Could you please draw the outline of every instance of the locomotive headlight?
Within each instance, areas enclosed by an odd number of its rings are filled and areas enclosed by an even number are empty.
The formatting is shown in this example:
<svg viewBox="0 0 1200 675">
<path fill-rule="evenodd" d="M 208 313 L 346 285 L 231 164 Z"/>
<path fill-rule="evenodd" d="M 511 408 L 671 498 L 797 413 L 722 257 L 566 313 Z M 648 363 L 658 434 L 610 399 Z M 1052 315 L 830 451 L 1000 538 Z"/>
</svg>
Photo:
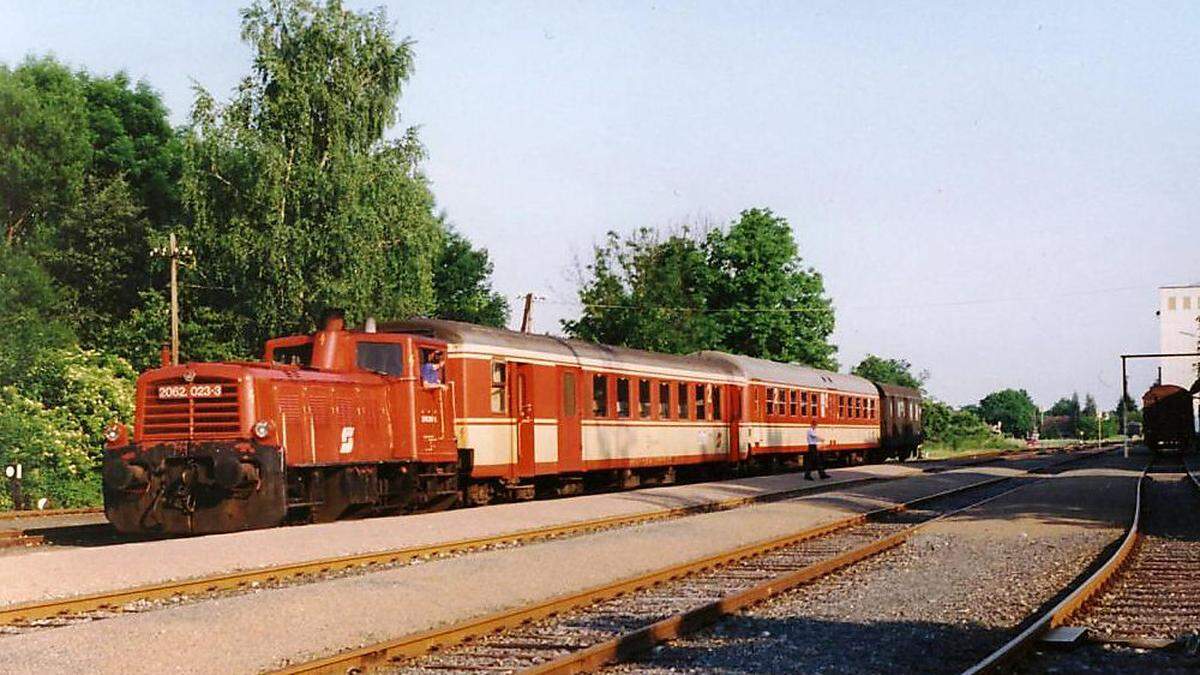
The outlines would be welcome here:
<svg viewBox="0 0 1200 675">
<path fill-rule="evenodd" d="M 111 447 L 118 447 L 128 444 L 128 431 L 126 427 L 119 422 L 113 422 L 104 429 L 103 435 L 107 445 Z"/>
<path fill-rule="evenodd" d="M 272 424 L 267 420 L 260 420 L 253 425 L 253 433 L 256 438 L 261 439 L 267 438 L 271 431 Z"/>
</svg>

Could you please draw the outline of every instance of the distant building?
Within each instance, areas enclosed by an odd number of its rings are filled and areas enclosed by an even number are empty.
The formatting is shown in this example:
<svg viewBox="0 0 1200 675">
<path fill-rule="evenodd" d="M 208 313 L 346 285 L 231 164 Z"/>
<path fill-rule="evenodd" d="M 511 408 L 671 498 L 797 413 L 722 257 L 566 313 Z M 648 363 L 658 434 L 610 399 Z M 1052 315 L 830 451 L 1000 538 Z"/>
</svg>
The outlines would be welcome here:
<svg viewBox="0 0 1200 675">
<path fill-rule="evenodd" d="M 1160 352 L 1167 353 L 1200 352 L 1200 284 L 1179 286 L 1165 286 L 1159 288 Z M 1200 376 L 1200 358 L 1161 358 L 1160 373 L 1161 383 L 1178 385 L 1190 389 Z M 1200 431 L 1200 398 L 1193 397 L 1198 425 L 1196 430 Z"/>
<path fill-rule="evenodd" d="M 1200 284 L 1193 285 L 1165 286 L 1159 288 L 1160 352 L 1165 353 L 1197 352 L 1200 348 Z M 1200 358 L 1162 358 L 1160 366 L 1162 384 L 1174 384 L 1189 389 L 1198 378 L 1197 368 Z"/>
</svg>

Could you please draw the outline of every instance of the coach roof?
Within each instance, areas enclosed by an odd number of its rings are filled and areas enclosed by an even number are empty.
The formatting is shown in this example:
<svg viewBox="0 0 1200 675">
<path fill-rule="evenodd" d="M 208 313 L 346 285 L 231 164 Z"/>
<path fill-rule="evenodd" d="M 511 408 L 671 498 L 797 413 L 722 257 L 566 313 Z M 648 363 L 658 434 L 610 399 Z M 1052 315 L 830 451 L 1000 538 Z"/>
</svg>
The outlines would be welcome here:
<svg viewBox="0 0 1200 675">
<path fill-rule="evenodd" d="M 403 321 L 383 323 L 378 327 L 381 332 L 397 332 L 427 334 L 450 343 L 481 346 L 526 352 L 532 357 L 540 354 L 570 361 L 600 361 L 632 366 L 651 367 L 687 371 L 712 378 L 739 379 L 740 371 L 733 364 L 696 355 L 673 355 L 605 345 L 541 334 L 524 333 L 501 328 L 486 327 L 464 322 L 424 318 L 415 318 Z"/>
<path fill-rule="evenodd" d="M 826 389 L 870 395 L 874 395 L 878 393 L 873 383 L 865 378 L 822 370 L 796 364 L 787 364 L 746 356 L 714 351 L 703 351 L 696 354 L 715 363 L 728 363 L 737 369 L 748 380 L 767 383 L 816 389 Z"/>
</svg>

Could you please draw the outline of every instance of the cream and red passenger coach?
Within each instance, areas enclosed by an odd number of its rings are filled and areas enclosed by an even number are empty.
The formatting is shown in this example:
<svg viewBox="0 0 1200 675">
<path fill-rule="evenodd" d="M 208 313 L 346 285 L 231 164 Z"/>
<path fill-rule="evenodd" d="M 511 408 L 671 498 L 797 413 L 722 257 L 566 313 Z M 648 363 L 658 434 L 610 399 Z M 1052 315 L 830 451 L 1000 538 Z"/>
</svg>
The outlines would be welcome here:
<svg viewBox="0 0 1200 675">
<path fill-rule="evenodd" d="M 139 378 L 137 418 L 132 440 L 122 429 L 105 453 L 105 500 L 110 520 L 124 531 L 212 532 L 278 524 L 288 512 L 325 520 L 361 511 L 430 508 L 461 500 L 479 505 L 497 498 L 529 499 L 539 492 L 574 494 L 591 484 L 623 486 L 670 482 L 681 472 L 697 474 L 715 468 L 775 465 L 804 451 L 809 424 L 816 420 L 823 450 L 853 460 L 908 456 L 920 441 L 919 393 L 906 388 L 883 388 L 859 377 L 717 352 L 668 355 L 440 320 L 418 319 L 349 332 L 336 320 L 314 335 L 271 340 L 262 363 L 189 364 L 150 371 Z M 427 364 L 442 361 L 435 378 Z"/>
</svg>

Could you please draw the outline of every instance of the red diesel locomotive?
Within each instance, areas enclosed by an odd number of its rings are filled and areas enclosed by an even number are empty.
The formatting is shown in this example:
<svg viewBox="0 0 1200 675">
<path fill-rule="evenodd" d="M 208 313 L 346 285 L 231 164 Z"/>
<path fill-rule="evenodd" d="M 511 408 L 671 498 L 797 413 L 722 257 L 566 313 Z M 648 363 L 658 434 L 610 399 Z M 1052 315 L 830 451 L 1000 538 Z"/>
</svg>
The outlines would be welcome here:
<svg viewBox="0 0 1200 675">
<path fill-rule="evenodd" d="M 823 452 L 851 461 L 909 457 L 921 441 L 920 394 L 915 390 L 876 384 L 859 377 L 717 352 L 668 355 L 439 320 L 419 319 L 349 331 L 337 317 L 314 334 L 269 340 L 262 362 L 196 363 L 154 369 L 138 378 L 134 433 L 115 425 L 104 454 L 103 477 L 106 515 L 120 532 L 208 533 L 274 526 L 288 517 L 321 521 L 374 512 L 401 512 L 533 497 L 537 494 L 578 494 L 591 485 L 626 487 L 673 482 L 680 473 L 699 475 L 717 469 L 774 466 L 801 454 L 810 422 L 818 421 Z"/>
</svg>

